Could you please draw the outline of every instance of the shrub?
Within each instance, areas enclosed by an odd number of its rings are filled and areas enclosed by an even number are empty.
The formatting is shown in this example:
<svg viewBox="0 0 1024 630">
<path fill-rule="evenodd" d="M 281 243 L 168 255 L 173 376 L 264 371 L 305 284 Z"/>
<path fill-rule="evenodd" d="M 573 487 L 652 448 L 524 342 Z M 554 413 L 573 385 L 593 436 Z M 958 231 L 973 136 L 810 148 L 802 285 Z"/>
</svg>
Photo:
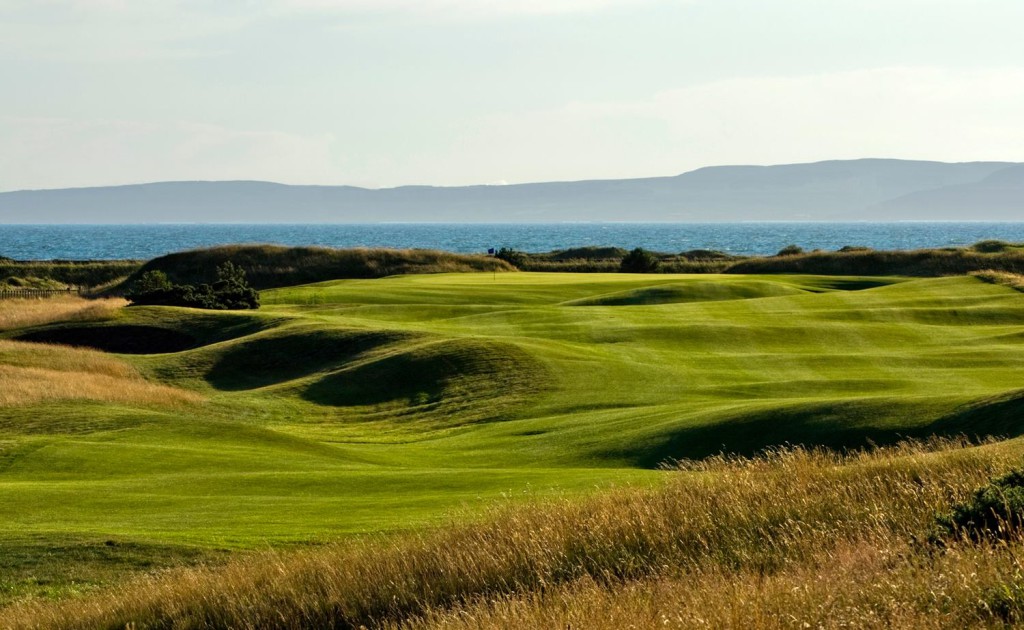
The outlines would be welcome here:
<svg viewBox="0 0 1024 630">
<path fill-rule="evenodd" d="M 937 517 L 936 522 L 938 531 L 936 538 L 943 539 L 961 535 L 974 540 L 986 538 L 1008 538 L 1011 533 L 1019 529 L 1024 519 L 1024 470 L 1016 469 L 976 490 L 969 500 L 955 506 L 951 512 Z"/>
<path fill-rule="evenodd" d="M 655 271 L 658 267 L 660 263 L 659 259 L 652 253 L 638 247 L 634 249 L 625 256 L 623 258 L 620 264 L 620 271 L 627 273 L 650 273 Z"/>
<path fill-rule="evenodd" d="M 508 263 L 518 268 L 524 266 L 527 261 L 527 257 L 525 253 L 506 247 L 502 247 L 496 252 L 495 257 Z"/>
<path fill-rule="evenodd" d="M 259 309 L 259 293 L 247 284 L 244 271 L 228 260 L 217 268 L 217 281 L 212 284 L 202 284 L 195 286 L 190 284 L 176 285 L 171 283 L 164 272 L 157 270 L 148 271 L 142 274 L 125 297 L 134 305 L 151 305 L 178 306 L 218 310 Z"/>
<path fill-rule="evenodd" d="M 804 252 L 803 248 L 794 244 L 791 244 L 781 249 L 775 256 L 791 256 L 803 254 Z"/>
<path fill-rule="evenodd" d="M 172 288 L 172 284 L 164 271 L 154 270 L 145 272 L 135 282 L 132 291 L 137 294 L 143 294 L 163 290 L 167 290 Z"/>
<path fill-rule="evenodd" d="M 1013 245 L 1004 241 L 998 240 L 985 240 L 974 244 L 971 247 L 974 251 L 982 253 L 998 253 L 1013 249 Z"/>
</svg>

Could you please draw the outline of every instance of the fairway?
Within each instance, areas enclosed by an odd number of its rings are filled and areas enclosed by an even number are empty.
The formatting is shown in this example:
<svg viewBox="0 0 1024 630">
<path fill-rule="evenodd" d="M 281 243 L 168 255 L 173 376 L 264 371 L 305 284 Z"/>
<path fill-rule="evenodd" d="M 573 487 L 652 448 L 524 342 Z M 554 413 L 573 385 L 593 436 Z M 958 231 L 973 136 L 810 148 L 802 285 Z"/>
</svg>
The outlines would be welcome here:
<svg viewBox="0 0 1024 630">
<path fill-rule="evenodd" d="M 798 276 L 464 273 L 334 281 L 265 291 L 257 312 L 215 312 L 165 307 L 134 307 L 106 312 L 96 319 L 0 330 L 0 547 L 8 552 L 3 587 L 17 593 L 44 552 L 146 566 L 117 554 L 123 547 L 173 556 L 326 541 L 353 534 L 392 531 L 443 522 L 457 512 L 478 510 L 491 501 L 592 491 L 612 484 L 659 483 L 661 462 L 796 443 L 844 447 L 930 434 L 1017 435 L 1024 391 L 1024 293 L 969 277 L 919 279 Z M 84 347 L 39 345 L 48 340 Z"/>
</svg>

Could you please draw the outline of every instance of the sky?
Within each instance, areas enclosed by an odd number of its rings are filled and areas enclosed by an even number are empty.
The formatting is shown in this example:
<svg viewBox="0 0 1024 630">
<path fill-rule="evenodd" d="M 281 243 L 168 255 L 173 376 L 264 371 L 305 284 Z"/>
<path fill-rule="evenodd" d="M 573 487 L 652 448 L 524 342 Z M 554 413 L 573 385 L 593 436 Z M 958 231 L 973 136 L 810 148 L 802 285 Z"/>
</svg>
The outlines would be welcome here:
<svg viewBox="0 0 1024 630">
<path fill-rule="evenodd" d="M 1013 0 L 270 0 L 0 0 L 0 190 L 76 187 L 174 180 L 265 180 L 298 184 L 344 184 L 377 188 L 411 184 L 466 185 L 673 175 L 707 165 L 788 163 L 871 157 L 957 161 L 990 160 L 1024 161 L 1024 2 Z"/>
</svg>

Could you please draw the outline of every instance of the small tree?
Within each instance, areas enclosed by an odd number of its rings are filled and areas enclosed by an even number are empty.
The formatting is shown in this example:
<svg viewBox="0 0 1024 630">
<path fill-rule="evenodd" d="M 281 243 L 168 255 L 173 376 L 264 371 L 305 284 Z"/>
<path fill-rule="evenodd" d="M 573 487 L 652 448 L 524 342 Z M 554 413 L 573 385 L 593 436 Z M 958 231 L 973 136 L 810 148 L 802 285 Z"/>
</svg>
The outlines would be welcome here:
<svg viewBox="0 0 1024 630">
<path fill-rule="evenodd" d="M 523 266 L 526 262 L 527 256 L 522 252 L 512 249 L 513 248 L 502 247 L 495 253 L 495 257 L 505 261 L 518 268 Z"/>
<path fill-rule="evenodd" d="M 659 259 L 652 253 L 641 248 L 637 247 L 624 256 L 620 264 L 621 271 L 627 273 L 651 273 L 657 270 L 660 263 Z"/>
<path fill-rule="evenodd" d="M 218 266 L 216 270 L 217 282 L 222 282 L 230 284 L 235 284 L 243 286 L 247 286 L 246 274 L 243 268 L 234 264 L 229 260 Z"/>
<path fill-rule="evenodd" d="M 132 293 L 141 294 L 156 291 L 170 289 L 172 285 L 168 277 L 165 272 L 157 270 L 152 270 L 144 273 L 133 283 Z"/>
<path fill-rule="evenodd" d="M 245 272 L 242 268 L 229 261 L 225 262 L 217 268 L 217 281 L 211 286 L 211 292 L 216 308 L 229 309 L 259 309 L 259 293 L 248 285 Z"/>
</svg>

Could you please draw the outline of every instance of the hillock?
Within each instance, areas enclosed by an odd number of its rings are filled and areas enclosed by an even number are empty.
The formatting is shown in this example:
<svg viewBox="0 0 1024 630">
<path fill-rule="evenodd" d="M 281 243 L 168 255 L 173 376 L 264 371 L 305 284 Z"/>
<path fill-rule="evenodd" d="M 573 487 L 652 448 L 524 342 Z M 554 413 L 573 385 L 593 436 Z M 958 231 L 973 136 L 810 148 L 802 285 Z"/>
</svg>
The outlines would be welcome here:
<svg viewBox="0 0 1024 630">
<path fill-rule="evenodd" d="M 87 288 L 98 287 L 122 280 L 139 269 L 143 262 L 134 260 L 90 261 L 71 261 L 63 260 L 41 261 L 17 261 L 7 258 L 0 257 L 0 278 L 19 278 L 25 280 L 32 279 L 32 283 L 37 284 L 41 281 L 62 286 L 68 285 Z"/>
<path fill-rule="evenodd" d="M 126 285 L 130 285 L 147 272 L 160 271 L 173 283 L 179 285 L 211 284 L 217 280 L 216 269 L 228 261 L 242 269 L 251 286 L 258 290 L 338 279 L 368 279 L 395 275 L 452 272 L 490 271 L 513 271 L 514 267 L 496 258 L 477 255 L 464 255 L 431 250 L 407 249 L 337 249 L 321 247 L 288 247 L 272 245 L 231 245 L 169 254 L 148 261 L 128 279 Z"/>
<path fill-rule="evenodd" d="M 771 256 L 742 256 L 713 250 L 697 249 L 677 253 L 644 251 L 656 264 L 639 265 L 623 264 L 635 252 L 614 247 L 587 247 L 540 253 L 526 253 L 503 248 L 504 258 L 523 271 L 585 272 L 602 273 L 619 271 L 650 273 L 811 274 L 821 275 L 933 277 L 968 274 L 983 271 L 1018 274 L 1024 273 L 1024 245 L 988 239 L 966 247 L 935 248 L 914 250 L 878 250 L 857 246 L 845 246 L 836 251 L 806 250 L 797 245 L 788 245 Z"/>
</svg>

